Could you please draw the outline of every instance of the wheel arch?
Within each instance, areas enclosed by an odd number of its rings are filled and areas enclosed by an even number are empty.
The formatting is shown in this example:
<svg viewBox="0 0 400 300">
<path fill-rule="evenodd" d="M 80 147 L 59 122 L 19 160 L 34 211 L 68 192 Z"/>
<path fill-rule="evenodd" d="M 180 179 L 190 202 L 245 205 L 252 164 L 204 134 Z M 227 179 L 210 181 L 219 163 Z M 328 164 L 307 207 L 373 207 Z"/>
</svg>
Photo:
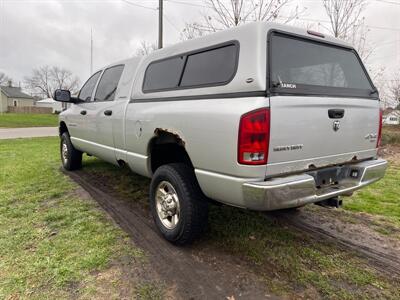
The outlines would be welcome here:
<svg viewBox="0 0 400 300">
<path fill-rule="evenodd" d="M 60 136 L 65 132 L 67 132 L 69 134 L 68 128 L 65 122 L 64 121 L 60 121 L 59 126 L 59 136 Z"/>
<path fill-rule="evenodd" d="M 188 165 L 193 168 L 192 162 L 186 148 L 186 143 L 179 133 L 167 129 L 157 128 L 154 131 L 154 136 L 149 142 L 148 146 L 149 162 L 149 169 L 153 175 L 157 168 L 165 164 L 174 163 L 184 163 Z"/>
</svg>

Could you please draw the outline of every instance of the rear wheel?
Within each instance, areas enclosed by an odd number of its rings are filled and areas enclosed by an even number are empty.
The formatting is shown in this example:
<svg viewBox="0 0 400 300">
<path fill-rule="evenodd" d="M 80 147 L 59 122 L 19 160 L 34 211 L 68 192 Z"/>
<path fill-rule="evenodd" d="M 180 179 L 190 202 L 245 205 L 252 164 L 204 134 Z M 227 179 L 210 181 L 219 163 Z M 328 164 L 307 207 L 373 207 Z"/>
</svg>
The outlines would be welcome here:
<svg viewBox="0 0 400 300">
<path fill-rule="evenodd" d="M 79 150 L 75 149 L 71 142 L 69 134 L 65 131 L 61 136 L 60 147 L 60 151 L 62 164 L 65 169 L 71 171 L 71 170 L 75 170 L 81 168 L 82 164 L 82 154 Z"/>
<path fill-rule="evenodd" d="M 207 224 L 208 212 L 208 204 L 199 187 L 193 171 L 190 167 L 182 163 L 174 163 L 161 166 L 156 171 L 152 179 L 150 190 L 150 205 L 153 217 L 158 229 L 167 240 L 175 244 L 182 245 L 190 243 L 196 238 L 200 236 Z"/>
</svg>

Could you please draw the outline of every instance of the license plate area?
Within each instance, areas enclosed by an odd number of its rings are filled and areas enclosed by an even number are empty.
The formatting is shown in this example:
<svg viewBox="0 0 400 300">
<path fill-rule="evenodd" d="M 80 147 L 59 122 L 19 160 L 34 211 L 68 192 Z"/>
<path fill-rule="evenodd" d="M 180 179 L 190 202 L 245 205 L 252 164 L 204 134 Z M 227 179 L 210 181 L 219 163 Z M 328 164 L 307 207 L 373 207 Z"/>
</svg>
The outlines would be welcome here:
<svg viewBox="0 0 400 300">
<path fill-rule="evenodd" d="M 343 178 L 342 174 L 343 170 L 341 167 L 330 167 L 332 168 L 327 168 L 310 172 L 308 174 L 314 177 L 315 183 L 317 188 L 321 188 L 329 186 L 334 186 L 339 184 L 340 177 L 341 178 Z"/>
</svg>

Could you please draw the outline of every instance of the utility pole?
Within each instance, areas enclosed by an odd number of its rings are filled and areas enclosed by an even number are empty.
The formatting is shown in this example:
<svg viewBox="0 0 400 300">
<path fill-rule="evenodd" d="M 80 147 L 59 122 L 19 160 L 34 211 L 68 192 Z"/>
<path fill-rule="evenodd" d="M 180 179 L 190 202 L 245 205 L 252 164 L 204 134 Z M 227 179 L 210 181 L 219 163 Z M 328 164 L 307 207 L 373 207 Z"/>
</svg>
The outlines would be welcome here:
<svg viewBox="0 0 400 300">
<path fill-rule="evenodd" d="M 158 41 L 158 47 L 159 49 L 163 48 L 163 0 L 159 0 L 159 24 Z"/>
<path fill-rule="evenodd" d="M 92 27 L 91 29 L 90 45 L 90 76 L 93 72 L 93 42 Z"/>
</svg>

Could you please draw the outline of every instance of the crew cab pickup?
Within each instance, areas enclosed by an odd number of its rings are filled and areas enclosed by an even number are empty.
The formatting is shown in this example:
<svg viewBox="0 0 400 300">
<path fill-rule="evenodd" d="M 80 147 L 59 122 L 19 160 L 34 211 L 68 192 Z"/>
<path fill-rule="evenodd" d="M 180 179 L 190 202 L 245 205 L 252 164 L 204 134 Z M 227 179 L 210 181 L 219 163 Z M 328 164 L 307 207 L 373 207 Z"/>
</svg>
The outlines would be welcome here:
<svg viewBox="0 0 400 300">
<path fill-rule="evenodd" d="M 150 207 L 157 227 L 166 239 L 176 244 L 189 243 L 201 233 L 207 221 L 209 199 L 242 208 L 265 211 L 294 208 L 340 196 L 349 196 L 354 191 L 378 180 L 384 176 L 388 162 L 376 156 L 381 137 L 381 113 L 378 93 L 354 48 L 343 41 L 311 31 L 272 23 L 257 22 L 184 42 L 158 50 L 144 57 L 135 57 L 112 64 L 94 73 L 82 87 L 77 97 L 72 97 L 67 90 L 55 91 L 55 100 L 73 103 L 70 108 L 60 114 L 59 121 L 61 160 L 65 169 L 72 170 L 81 168 L 83 152 L 117 165 L 127 164 L 135 173 L 152 178 L 150 189 Z"/>
</svg>

